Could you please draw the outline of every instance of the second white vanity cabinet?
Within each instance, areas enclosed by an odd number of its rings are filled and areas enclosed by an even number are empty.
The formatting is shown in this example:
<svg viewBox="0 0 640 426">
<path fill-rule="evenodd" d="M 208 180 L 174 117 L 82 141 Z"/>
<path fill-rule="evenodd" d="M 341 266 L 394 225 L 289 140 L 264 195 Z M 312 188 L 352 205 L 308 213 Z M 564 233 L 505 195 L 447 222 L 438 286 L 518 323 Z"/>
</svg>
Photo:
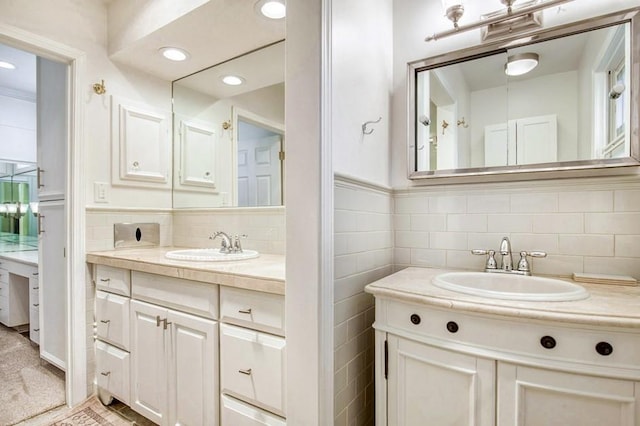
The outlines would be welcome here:
<svg viewBox="0 0 640 426">
<path fill-rule="evenodd" d="M 536 302 L 490 301 L 476 297 L 459 296 L 430 286 L 431 274 L 410 268 L 396 274 L 369 285 L 366 290 L 376 296 L 376 425 L 527 426 L 585 426 L 607 424 L 619 426 L 637 426 L 640 422 L 640 320 L 634 301 L 627 306 L 632 297 L 640 296 L 639 289 L 602 290 L 590 288 L 591 296 L 588 302 Z M 615 315 L 607 317 L 601 313 L 610 308 Z"/>
</svg>

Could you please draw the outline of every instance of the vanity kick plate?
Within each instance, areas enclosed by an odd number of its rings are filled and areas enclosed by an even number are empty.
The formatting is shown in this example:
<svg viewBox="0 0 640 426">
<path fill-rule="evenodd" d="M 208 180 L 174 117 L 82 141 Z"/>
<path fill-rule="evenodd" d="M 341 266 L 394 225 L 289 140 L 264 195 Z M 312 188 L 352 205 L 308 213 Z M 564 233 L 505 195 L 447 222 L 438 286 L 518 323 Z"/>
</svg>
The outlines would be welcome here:
<svg viewBox="0 0 640 426">
<path fill-rule="evenodd" d="M 160 238 L 160 227 L 158 223 L 116 223 L 114 226 L 114 248 L 140 247 L 159 246 Z"/>
</svg>

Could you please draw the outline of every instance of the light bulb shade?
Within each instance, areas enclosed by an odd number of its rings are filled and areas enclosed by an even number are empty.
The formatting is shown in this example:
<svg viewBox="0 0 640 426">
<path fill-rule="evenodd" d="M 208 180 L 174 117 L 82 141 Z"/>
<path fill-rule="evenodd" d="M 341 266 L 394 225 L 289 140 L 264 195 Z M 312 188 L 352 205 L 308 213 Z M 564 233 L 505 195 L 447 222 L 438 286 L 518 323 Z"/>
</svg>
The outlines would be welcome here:
<svg viewBox="0 0 640 426">
<path fill-rule="evenodd" d="M 457 24 L 458 20 L 463 16 L 464 12 L 464 2 L 461 0 L 442 0 L 442 3 L 445 16 L 455 24 Z"/>
<path fill-rule="evenodd" d="M 13 215 L 17 213 L 18 209 L 18 205 L 14 203 L 7 203 L 5 204 L 7 211 L 7 213 Z"/>
<path fill-rule="evenodd" d="M 174 47 L 163 47 L 158 50 L 166 59 L 177 62 L 186 60 L 189 56 L 188 52 L 182 49 Z"/>
<path fill-rule="evenodd" d="M 510 56 L 509 56 L 506 64 L 505 65 L 505 73 L 509 76 L 517 76 L 525 74 L 531 71 L 538 65 L 539 61 L 539 55 L 535 53 L 522 53 Z"/>
<path fill-rule="evenodd" d="M 275 20 L 284 18 L 286 15 L 286 6 L 283 0 L 259 0 L 255 7 L 264 17 Z"/>
<path fill-rule="evenodd" d="M 35 216 L 37 216 L 39 207 L 39 203 L 37 202 L 30 202 L 29 205 L 29 207 L 34 215 Z"/>
</svg>

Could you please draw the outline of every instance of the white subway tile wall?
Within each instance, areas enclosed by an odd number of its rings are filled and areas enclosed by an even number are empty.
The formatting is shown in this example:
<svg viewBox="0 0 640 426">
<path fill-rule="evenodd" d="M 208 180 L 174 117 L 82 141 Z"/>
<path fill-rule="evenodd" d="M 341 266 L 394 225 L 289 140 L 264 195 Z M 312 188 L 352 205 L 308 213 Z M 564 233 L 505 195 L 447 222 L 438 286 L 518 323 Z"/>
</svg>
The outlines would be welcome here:
<svg viewBox="0 0 640 426">
<path fill-rule="evenodd" d="M 357 184 L 336 177 L 334 199 L 335 203 L 334 230 L 334 390 L 335 425 L 373 425 L 374 383 L 374 335 L 372 327 L 374 319 L 374 301 L 372 296 L 363 292 L 366 285 L 393 272 L 393 232 L 392 197 L 390 191 Z M 408 244 L 421 244 L 408 232 L 406 236 Z M 409 226 L 411 219 L 407 217 L 402 219 L 405 226 Z M 444 216 L 433 220 L 444 223 Z"/>
<path fill-rule="evenodd" d="M 220 241 L 212 241 L 208 238 L 217 231 L 223 231 L 230 235 L 248 235 L 242 241 L 242 247 L 267 254 L 285 254 L 285 207 L 270 207 L 268 208 L 227 209 L 203 210 L 173 210 L 173 245 L 177 247 L 210 248 L 209 247 L 219 247 Z"/>
<path fill-rule="evenodd" d="M 396 191 L 394 215 L 394 263 L 397 269 L 410 265 L 481 270 L 485 260 L 483 256 L 473 256 L 468 252 L 472 249 L 498 249 L 501 238 L 507 235 L 511 240 L 516 262 L 518 251 L 546 251 L 548 258 L 531 260 L 534 274 L 569 275 L 575 272 L 583 272 L 630 275 L 640 279 L 640 181 L 636 178 L 606 178 L 555 182 L 538 181 L 521 184 L 486 184 L 481 187 L 469 185 L 458 188 L 443 186 Z"/>
</svg>

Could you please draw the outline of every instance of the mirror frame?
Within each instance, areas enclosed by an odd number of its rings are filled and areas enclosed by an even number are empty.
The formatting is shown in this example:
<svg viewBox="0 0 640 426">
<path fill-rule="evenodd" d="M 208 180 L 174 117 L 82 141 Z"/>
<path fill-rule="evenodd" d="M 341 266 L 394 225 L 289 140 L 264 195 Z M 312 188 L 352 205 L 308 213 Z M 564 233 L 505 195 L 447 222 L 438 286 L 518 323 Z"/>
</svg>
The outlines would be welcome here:
<svg viewBox="0 0 640 426">
<path fill-rule="evenodd" d="M 640 165 L 640 105 L 638 93 L 640 89 L 640 8 L 633 8 L 531 33 L 520 34 L 496 41 L 407 63 L 407 159 L 408 179 L 428 184 L 445 184 L 487 182 L 501 182 L 539 179 L 613 175 L 633 173 L 629 168 Z M 510 49 L 624 23 L 630 23 L 631 40 L 630 105 L 630 156 L 622 158 L 568 161 L 515 166 L 482 167 L 427 171 L 416 171 L 416 89 L 418 72 L 504 52 Z"/>
</svg>

